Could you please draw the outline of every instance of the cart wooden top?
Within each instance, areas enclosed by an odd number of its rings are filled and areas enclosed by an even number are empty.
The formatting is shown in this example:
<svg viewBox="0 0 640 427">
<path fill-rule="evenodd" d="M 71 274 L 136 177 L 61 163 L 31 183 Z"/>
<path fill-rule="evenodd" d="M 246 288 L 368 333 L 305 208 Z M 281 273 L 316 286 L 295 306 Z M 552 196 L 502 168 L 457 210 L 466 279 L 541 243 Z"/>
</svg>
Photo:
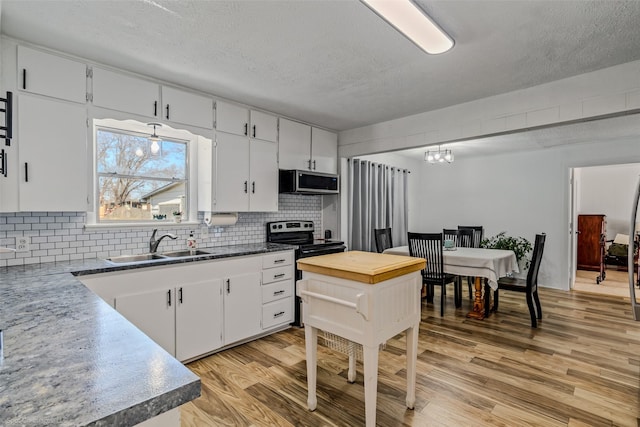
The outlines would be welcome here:
<svg viewBox="0 0 640 427">
<path fill-rule="evenodd" d="M 424 269 L 426 264 L 426 259 L 407 256 L 394 255 L 357 251 L 350 251 L 300 259 L 296 262 L 299 270 L 327 275 L 370 284 L 374 284 L 410 273 Z"/>
</svg>

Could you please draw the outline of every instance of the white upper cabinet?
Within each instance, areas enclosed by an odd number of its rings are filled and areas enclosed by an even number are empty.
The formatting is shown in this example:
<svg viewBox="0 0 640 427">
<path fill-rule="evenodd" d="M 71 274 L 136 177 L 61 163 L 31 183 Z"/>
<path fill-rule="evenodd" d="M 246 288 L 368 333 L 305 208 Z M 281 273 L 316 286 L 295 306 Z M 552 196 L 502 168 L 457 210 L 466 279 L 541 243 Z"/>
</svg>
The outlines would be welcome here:
<svg viewBox="0 0 640 427">
<path fill-rule="evenodd" d="M 177 123 L 186 124 L 208 129 L 213 129 L 213 99 L 170 87 L 163 86 L 162 90 L 163 112 L 162 110 L 163 119 Z"/>
<path fill-rule="evenodd" d="M 312 171 L 337 174 L 337 135 L 327 131 L 304 124 L 280 118 L 279 141 L 279 169 L 313 170 Z"/>
<path fill-rule="evenodd" d="M 312 127 L 311 134 L 311 166 L 313 170 L 319 172 L 337 174 L 337 134 L 318 128 Z"/>
<path fill-rule="evenodd" d="M 279 121 L 279 169 L 288 169 L 309 170 L 310 166 L 311 126 L 304 124 L 281 118 Z"/>
<path fill-rule="evenodd" d="M 249 140 L 245 137 L 231 134 L 217 133 L 217 146 L 215 146 L 215 164 L 213 168 L 214 177 L 215 205 L 203 210 L 207 211 L 230 212 L 244 212 L 249 211 L 249 193 L 250 189 L 249 168 Z"/>
<path fill-rule="evenodd" d="M 249 164 L 250 194 L 249 205 L 250 211 L 269 212 L 273 212 L 278 211 L 278 187 L 277 144 L 272 142 L 259 140 L 251 140 L 250 147 L 250 160 Z"/>
<path fill-rule="evenodd" d="M 93 104 L 96 106 L 114 110 L 136 114 L 142 116 L 153 118 L 159 118 L 161 115 L 161 107 L 159 99 L 160 93 L 160 89 L 158 84 L 141 79 L 95 67 L 93 69 Z"/>
<path fill-rule="evenodd" d="M 219 131 L 239 135 L 248 136 L 249 116 L 249 110 L 243 107 L 233 104 L 220 101 L 216 101 L 216 130 Z"/>
<path fill-rule="evenodd" d="M 242 135 L 237 135 L 217 131 L 215 143 L 205 142 L 200 142 L 198 146 L 198 210 L 216 212 L 242 212 L 255 211 L 262 212 L 278 210 L 278 187 L 277 144 L 272 142 L 251 139 Z"/>
<path fill-rule="evenodd" d="M 21 211 L 86 211 L 88 207 L 87 192 L 87 145 L 86 106 L 28 95 L 21 95 L 18 101 L 18 126 L 17 141 L 19 161 L 19 207 Z"/>
<path fill-rule="evenodd" d="M 216 130 L 223 132 L 235 134 L 272 142 L 277 142 L 278 131 L 277 126 L 277 117 L 260 111 L 252 110 L 233 104 L 221 101 L 216 101 Z"/>
<path fill-rule="evenodd" d="M 45 53 L 22 46 L 18 46 L 18 88 L 24 91 L 80 103 L 86 103 L 86 79 L 87 69 L 86 64 Z"/>
<path fill-rule="evenodd" d="M 269 114 L 264 113 L 259 111 L 251 110 L 250 113 L 251 124 L 250 129 L 250 134 L 251 138 L 272 142 L 277 142 L 278 133 L 277 124 L 277 117 Z"/>
</svg>

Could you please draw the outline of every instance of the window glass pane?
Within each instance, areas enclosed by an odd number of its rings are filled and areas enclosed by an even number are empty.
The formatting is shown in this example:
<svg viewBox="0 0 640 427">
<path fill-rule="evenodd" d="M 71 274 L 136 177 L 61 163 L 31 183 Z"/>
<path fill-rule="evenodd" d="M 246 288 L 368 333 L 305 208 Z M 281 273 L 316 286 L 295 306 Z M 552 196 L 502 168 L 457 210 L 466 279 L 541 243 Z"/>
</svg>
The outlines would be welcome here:
<svg viewBox="0 0 640 427">
<path fill-rule="evenodd" d="M 186 187 L 185 182 L 171 182 L 146 179 L 141 179 L 106 177 L 99 177 L 99 219 L 105 221 L 116 221 L 120 220 L 133 221 L 144 220 L 173 221 L 173 212 L 184 212 L 186 207 Z"/>
<path fill-rule="evenodd" d="M 180 212 L 182 216 L 187 216 L 187 142 L 164 139 L 155 142 L 150 140 L 147 135 L 130 132 L 124 129 L 98 128 L 96 132 L 96 164 L 98 179 L 97 199 L 98 205 L 98 221 L 174 221 L 173 212 Z"/>
<path fill-rule="evenodd" d="M 165 178 L 186 179 L 186 143 L 166 140 L 162 140 L 155 142 L 151 141 L 145 136 L 117 132 L 112 130 L 98 129 L 96 146 L 97 156 L 97 172 L 102 173 L 114 173 L 122 175 L 128 175 Z"/>
</svg>

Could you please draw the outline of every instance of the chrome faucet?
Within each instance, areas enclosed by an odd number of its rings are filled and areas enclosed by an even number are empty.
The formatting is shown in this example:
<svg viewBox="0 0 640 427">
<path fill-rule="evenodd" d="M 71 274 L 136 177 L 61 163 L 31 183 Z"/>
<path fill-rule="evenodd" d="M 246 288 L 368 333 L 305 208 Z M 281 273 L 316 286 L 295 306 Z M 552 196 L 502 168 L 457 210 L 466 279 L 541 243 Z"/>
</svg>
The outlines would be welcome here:
<svg viewBox="0 0 640 427">
<path fill-rule="evenodd" d="M 150 238 L 149 245 L 149 249 L 151 254 L 156 252 L 159 245 L 163 238 L 168 237 L 174 240 L 177 239 L 177 236 L 169 233 L 163 235 L 156 239 L 156 234 L 158 230 L 159 229 L 154 229 Z"/>
</svg>

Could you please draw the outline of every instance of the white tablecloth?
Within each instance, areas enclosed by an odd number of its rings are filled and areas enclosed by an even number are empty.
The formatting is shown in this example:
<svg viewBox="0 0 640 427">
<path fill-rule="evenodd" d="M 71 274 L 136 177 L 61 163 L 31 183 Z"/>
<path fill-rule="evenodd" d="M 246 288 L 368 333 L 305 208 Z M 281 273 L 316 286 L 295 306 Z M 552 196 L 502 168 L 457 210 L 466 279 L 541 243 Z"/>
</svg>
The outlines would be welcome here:
<svg viewBox="0 0 640 427">
<path fill-rule="evenodd" d="M 500 277 L 504 277 L 509 273 L 519 272 L 517 260 L 513 251 L 505 250 L 478 248 L 467 248 L 459 247 L 452 251 L 444 250 L 443 254 L 444 272 L 462 276 L 474 276 L 487 278 L 489 286 L 493 289 L 497 289 L 497 281 Z M 409 252 L 408 245 L 386 249 L 383 253 L 387 254 L 402 255 L 408 256 Z"/>
</svg>

